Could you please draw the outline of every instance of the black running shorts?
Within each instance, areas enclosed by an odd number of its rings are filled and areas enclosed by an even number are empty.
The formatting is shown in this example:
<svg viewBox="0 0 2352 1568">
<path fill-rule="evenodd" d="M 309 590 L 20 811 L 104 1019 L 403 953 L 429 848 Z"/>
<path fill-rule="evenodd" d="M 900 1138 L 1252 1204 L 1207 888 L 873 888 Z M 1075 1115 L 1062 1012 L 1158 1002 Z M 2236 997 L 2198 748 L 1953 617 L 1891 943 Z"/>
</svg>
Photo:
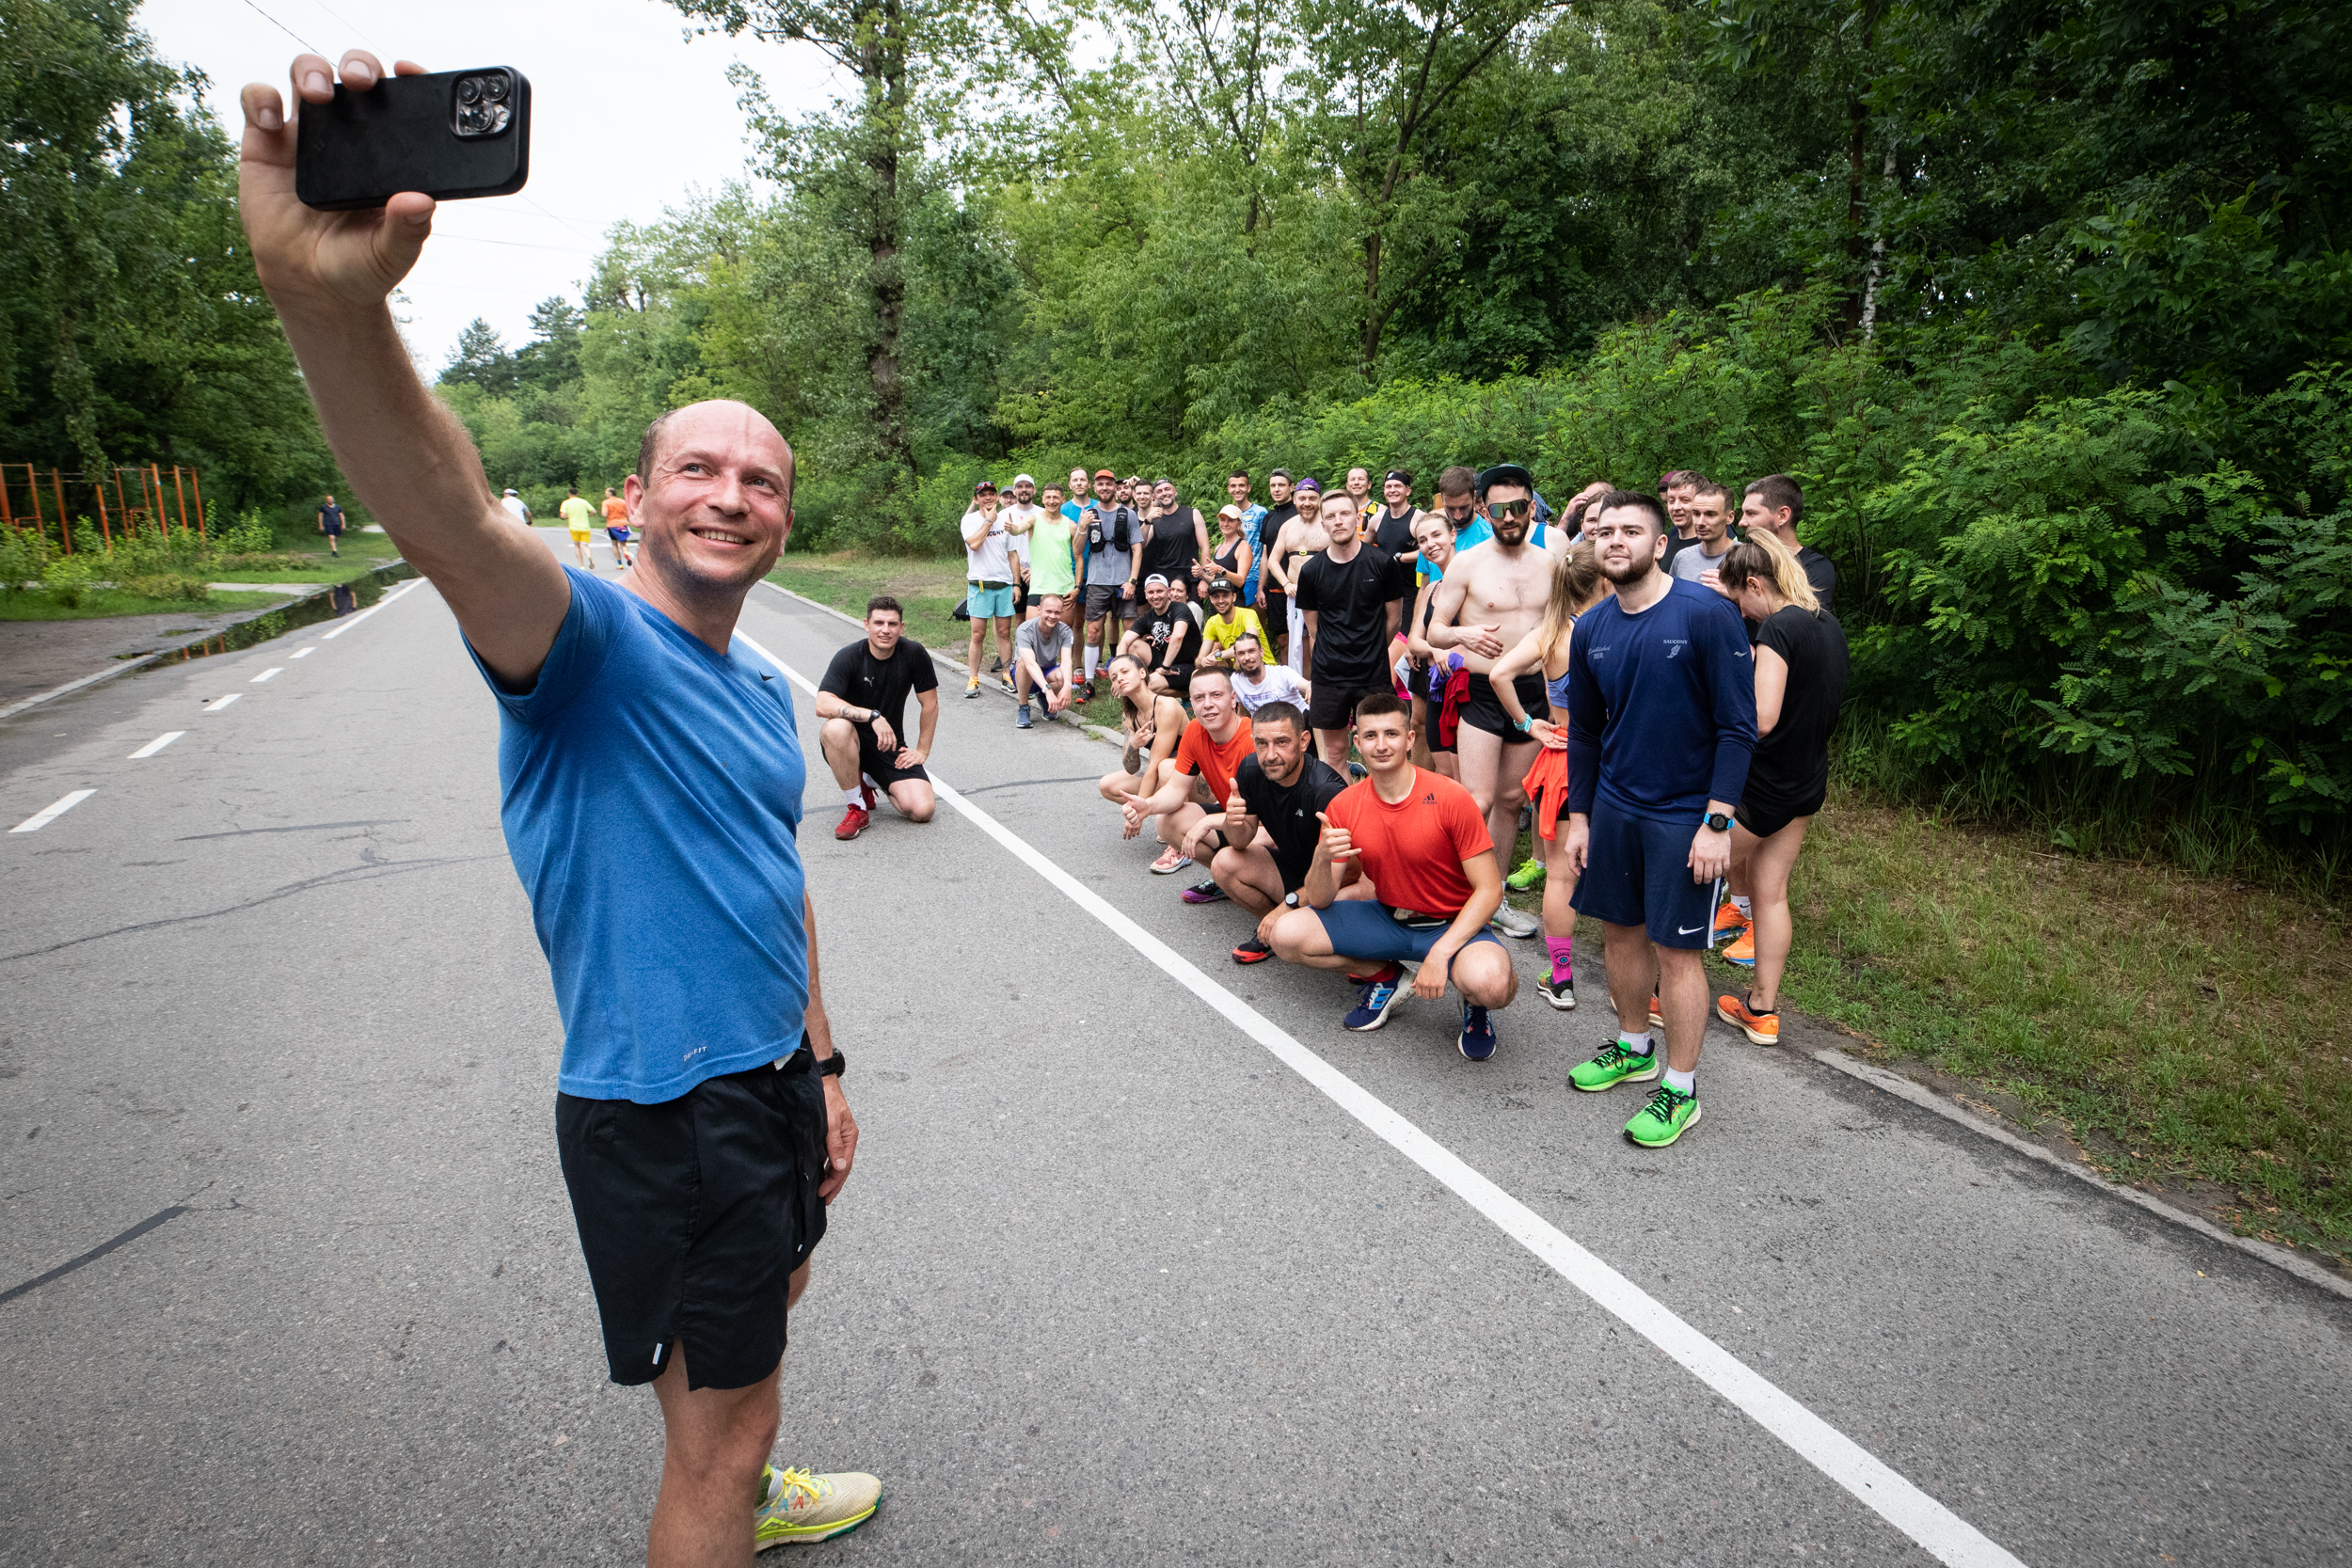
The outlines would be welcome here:
<svg viewBox="0 0 2352 1568">
<path fill-rule="evenodd" d="M 1472 672 L 1469 677 L 1467 694 L 1456 709 L 1459 722 L 1505 738 L 1506 744 L 1533 743 L 1533 737 L 1519 730 L 1502 707 L 1488 676 Z M 1532 719 L 1548 718 L 1550 711 L 1542 671 L 1538 670 L 1519 675 L 1512 684 L 1523 712 Z"/>
<path fill-rule="evenodd" d="M 1310 728 L 1319 731 L 1353 729 L 1355 705 L 1364 697 L 1375 691 L 1393 693 L 1393 687 L 1385 683 L 1359 684 L 1341 679 L 1318 677 L 1313 680 L 1309 717 Z"/>
<path fill-rule="evenodd" d="M 1754 793 L 1743 797 L 1735 809 L 1735 819 L 1758 839 L 1771 838 L 1800 817 L 1808 817 L 1819 813 L 1826 796 L 1817 796 L 1806 801 L 1791 803 L 1765 794 Z"/>
<path fill-rule="evenodd" d="M 826 1122 L 822 1087 L 805 1041 L 780 1069 L 770 1064 L 706 1081 L 678 1099 L 654 1105 L 558 1095 L 556 1117 L 561 1163 L 601 1320 L 612 1382 L 628 1386 L 650 1382 L 682 1347 L 691 1388 L 748 1386 L 774 1371 L 786 1345 L 787 1278 L 808 1258 L 825 1230 L 826 1212 L 818 1191 L 824 1174 Z"/>
<path fill-rule="evenodd" d="M 874 745 L 870 727 L 862 725 L 857 727 L 860 743 L 859 768 L 862 775 L 871 778 L 885 794 L 890 786 L 904 780 L 930 780 L 925 768 L 921 763 L 909 768 L 899 768 L 896 761 L 898 752 L 897 748 L 885 752 Z"/>
</svg>

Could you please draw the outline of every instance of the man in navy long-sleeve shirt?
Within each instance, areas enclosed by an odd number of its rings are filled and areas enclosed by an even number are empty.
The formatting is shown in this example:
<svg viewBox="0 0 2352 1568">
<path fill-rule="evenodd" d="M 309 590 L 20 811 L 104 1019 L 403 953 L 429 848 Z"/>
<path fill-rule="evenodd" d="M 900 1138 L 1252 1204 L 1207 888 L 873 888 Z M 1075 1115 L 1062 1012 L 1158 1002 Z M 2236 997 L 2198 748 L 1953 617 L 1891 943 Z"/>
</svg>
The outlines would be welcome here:
<svg viewBox="0 0 2352 1568">
<path fill-rule="evenodd" d="M 1669 576 L 1662 568 L 1669 530 L 1665 508 L 1651 495 L 1618 490 L 1601 498 L 1584 529 L 1615 592 L 1578 619 L 1570 644 L 1567 863 L 1579 876 L 1573 907 L 1602 921 L 1612 999 L 1620 1022 L 1620 1037 L 1571 1073 L 1573 1087 L 1593 1091 L 1660 1078 L 1659 1052 L 1649 1037 L 1649 999 L 1654 988 L 1665 1021 L 1664 1082 L 1625 1129 L 1629 1139 L 1649 1148 L 1672 1144 L 1700 1115 L 1694 1077 L 1708 1006 L 1702 958 L 1730 852 L 1731 814 L 1742 792 L 1756 737 L 1753 661 L 1741 617 L 1721 594 Z"/>
</svg>

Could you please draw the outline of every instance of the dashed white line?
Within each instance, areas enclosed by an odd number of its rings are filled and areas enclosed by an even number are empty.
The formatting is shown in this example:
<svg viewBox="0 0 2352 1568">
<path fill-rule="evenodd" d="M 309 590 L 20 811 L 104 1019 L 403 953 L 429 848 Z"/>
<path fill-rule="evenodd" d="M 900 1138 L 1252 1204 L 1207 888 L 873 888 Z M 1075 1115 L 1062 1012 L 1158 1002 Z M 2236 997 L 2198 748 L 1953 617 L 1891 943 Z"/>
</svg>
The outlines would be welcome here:
<svg viewBox="0 0 2352 1568">
<path fill-rule="evenodd" d="M 266 682 L 283 672 L 284 666 L 268 668 L 252 677 L 249 684 L 259 684 Z"/>
<path fill-rule="evenodd" d="M 316 650 L 318 644 L 312 643 L 296 650 L 290 655 L 290 659 L 299 659 L 306 657 Z"/>
<path fill-rule="evenodd" d="M 2025 1568 L 2020 1560 L 1749 1367 L 1305 1046 L 933 774 L 936 794 L 1066 896 L 1279 1059 L 1606 1310 L 1634 1330 L 1925 1550 L 1952 1568 Z M 737 639 L 814 698 L 816 686 L 739 629 Z"/>
<path fill-rule="evenodd" d="M 69 793 L 56 801 L 24 820 L 10 830 L 11 834 L 38 832 L 94 794 L 96 790 L 86 788 Z"/>
<path fill-rule="evenodd" d="M 322 641 L 339 637 L 405 595 L 422 583 L 426 579 L 418 578 L 387 595 L 374 606 L 353 616 L 333 629 L 323 634 Z"/>
<path fill-rule="evenodd" d="M 153 756 L 188 733 L 183 731 L 171 731 L 164 734 L 130 754 L 128 760 L 141 760 Z"/>
<path fill-rule="evenodd" d="M 235 703 L 242 697 L 243 693 L 233 692 L 215 700 L 200 710 L 204 713 L 217 712 Z"/>
</svg>

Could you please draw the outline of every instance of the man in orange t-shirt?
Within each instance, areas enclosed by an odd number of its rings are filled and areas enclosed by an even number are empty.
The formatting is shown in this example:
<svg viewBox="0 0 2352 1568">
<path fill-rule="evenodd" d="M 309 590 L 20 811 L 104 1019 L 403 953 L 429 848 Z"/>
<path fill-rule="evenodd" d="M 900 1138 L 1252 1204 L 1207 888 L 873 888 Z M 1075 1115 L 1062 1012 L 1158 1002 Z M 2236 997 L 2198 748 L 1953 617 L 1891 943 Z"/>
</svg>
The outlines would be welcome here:
<svg viewBox="0 0 2352 1568">
<path fill-rule="evenodd" d="M 1374 973 L 1343 1026 L 1357 1031 L 1377 1030 L 1403 997 L 1403 965 L 1419 963 L 1411 990 L 1426 1001 L 1442 997 L 1449 977 L 1462 997 L 1461 1054 L 1476 1062 L 1491 1057 L 1497 1039 L 1488 1013 L 1510 1004 L 1518 985 L 1508 953 L 1486 928 L 1502 897 L 1502 877 L 1484 816 L 1462 785 L 1410 764 L 1412 731 L 1409 715 L 1392 692 L 1375 692 L 1361 699 L 1355 711 L 1354 740 L 1370 775 L 1337 797 L 1322 815 L 1325 828 L 1294 910 L 1274 925 L 1271 939 L 1276 954 L 1287 961 L 1325 969 Z M 1375 900 L 1343 900 L 1339 890 L 1360 874 L 1374 885 Z"/>
<path fill-rule="evenodd" d="M 1129 798 L 1121 806 L 1125 837 L 1135 837 L 1147 818 L 1156 816 L 1164 852 L 1149 868 L 1155 874 L 1168 874 L 1211 856 L 1224 845 L 1221 830 L 1225 802 L 1233 794 L 1235 770 L 1255 750 L 1250 721 L 1242 715 L 1228 673 L 1216 666 L 1196 669 L 1190 686 L 1194 722 L 1186 726 L 1171 759 L 1168 777 L 1152 795 Z M 1185 901 L 1205 904 L 1226 896 L 1213 878 L 1185 890 Z"/>
<path fill-rule="evenodd" d="M 612 487 L 607 487 L 601 506 L 601 513 L 615 556 L 617 569 L 625 570 L 634 563 L 628 550 L 629 537 L 628 507 L 626 501 L 617 496 Z"/>
</svg>

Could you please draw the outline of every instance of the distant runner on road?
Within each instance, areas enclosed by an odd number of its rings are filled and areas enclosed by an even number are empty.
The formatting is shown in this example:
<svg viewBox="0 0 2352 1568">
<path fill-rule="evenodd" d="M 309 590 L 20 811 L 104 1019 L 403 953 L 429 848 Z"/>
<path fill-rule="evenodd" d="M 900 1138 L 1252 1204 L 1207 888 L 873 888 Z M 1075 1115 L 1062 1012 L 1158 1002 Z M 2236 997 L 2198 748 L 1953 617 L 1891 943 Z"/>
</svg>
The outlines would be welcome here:
<svg viewBox="0 0 2352 1568">
<path fill-rule="evenodd" d="M 511 517 L 526 526 L 531 526 L 534 523 L 532 512 L 514 487 L 507 487 L 500 503 Z"/>
<path fill-rule="evenodd" d="M 295 196 L 296 119 L 331 102 L 333 66 L 310 54 L 293 62 L 301 99 L 291 115 L 274 86 L 245 87 L 239 207 L 254 260 L 341 466 L 401 553 L 437 585 L 501 711 L 501 825 L 548 960 L 564 1028 L 552 1127 L 614 1383 L 653 1386 L 665 1433 L 646 1558 L 656 1564 L 749 1562 L 756 1544 L 824 1539 L 862 1524 L 880 1498 L 874 1477 L 771 1466 L 787 1319 L 858 1145 L 818 977 L 816 923 L 797 844 L 805 770 L 789 681 L 733 637 L 745 594 L 775 562 L 791 528 L 794 451 L 766 418 L 743 403 L 710 400 L 670 411 L 645 428 L 627 497 L 645 533 L 639 569 L 616 584 L 565 566 L 498 508 L 467 432 L 420 380 L 387 301 L 421 258 L 434 202 L 410 192 L 368 214 L 313 211 Z M 373 55 L 348 53 L 342 86 L 364 97 L 385 74 Z"/>
<path fill-rule="evenodd" d="M 612 487 L 606 487 L 600 510 L 618 566 L 625 570 L 634 562 L 628 548 L 629 537 L 628 504 L 615 494 Z"/>
<path fill-rule="evenodd" d="M 577 556 L 583 570 L 594 571 L 594 564 L 591 545 L 598 513 L 579 494 L 576 484 L 568 487 L 566 499 L 561 504 L 559 511 L 564 521 Z"/>
</svg>

